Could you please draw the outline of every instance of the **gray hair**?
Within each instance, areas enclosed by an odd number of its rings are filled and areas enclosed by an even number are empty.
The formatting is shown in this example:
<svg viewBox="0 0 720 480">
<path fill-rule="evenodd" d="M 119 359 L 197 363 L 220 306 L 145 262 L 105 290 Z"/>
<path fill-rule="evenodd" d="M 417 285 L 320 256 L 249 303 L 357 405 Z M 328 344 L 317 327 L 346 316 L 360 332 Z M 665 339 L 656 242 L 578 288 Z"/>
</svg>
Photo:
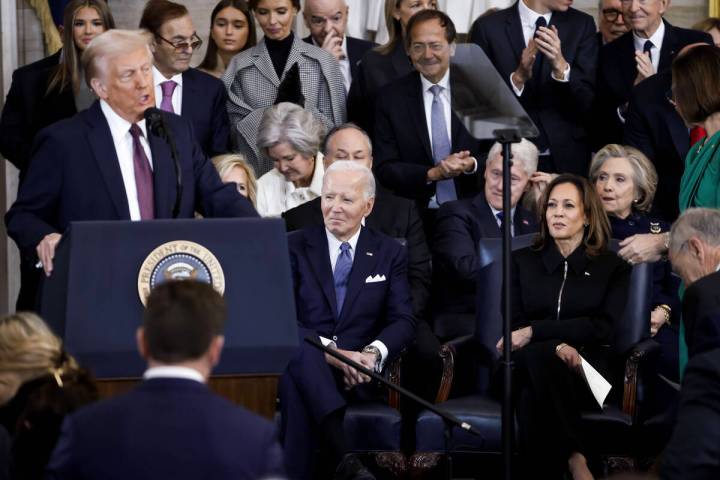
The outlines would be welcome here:
<svg viewBox="0 0 720 480">
<path fill-rule="evenodd" d="M 153 57 L 150 47 L 152 39 L 151 35 L 145 30 L 134 30 L 112 29 L 104 32 L 93 39 L 84 51 L 81 57 L 81 62 L 85 77 L 86 82 L 91 88 L 91 80 L 104 75 L 107 68 L 108 60 L 123 54 L 131 53 L 141 48 L 146 48 L 151 62 Z"/>
<path fill-rule="evenodd" d="M 359 126 L 353 122 L 349 122 L 337 126 L 333 128 L 329 131 L 325 137 L 323 142 L 321 148 L 323 155 L 327 155 L 328 151 L 328 145 L 332 137 L 336 134 L 344 130 L 350 129 L 355 130 L 361 133 L 365 139 L 367 143 L 369 153 L 372 154 L 372 142 L 367 132 Z"/>
<path fill-rule="evenodd" d="M 373 175 L 370 169 L 360 163 L 351 161 L 339 161 L 331 164 L 325 172 L 324 175 L 323 184 L 328 183 L 330 174 L 336 172 L 340 173 L 345 172 L 358 172 L 362 173 L 363 179 L 363 192 L 365 200 L 375 197 L 376 187 L 376 183 Z"/>
<path fill-rule="evenodd" d="M 524 171 L 530 176 L 537 171 L 539 151 L 535 145 L 524 137 L 519 143 L 513 143 L 511 146 L 511 150 L 512 158 L 514 162 L 520 161 L 523 165 Z M 498 155 L 502 155 L 502 144 L 496 141 L 492 146 L 488 154 L 488 162 Z"/>
<path fill-rule="evenodd" d="M 682 213 L 673 225 L 670 232 L 669 250 L 674 251 L 680 251 L 692 237 L 697 237 L 703 242 L 714 247 L 720 246 L 720 210 L 716 209 L 700 208 L 691 208 Z"/>
<path fill-rule="evenodd" d="M 258 129 L 257 145 L 258 149 L 266 158 L 268 149 L 282 143 L 287 143 L 296 151 L 306 157 L 314 157 L 318 152 L 325 130 L 324 126 L 312 113 L 293 103 L 287 102 L 282 102 L 267 109 L 264 113 Z"/>
<path fill-rule="evenodd" d="M 589 178 L 592 183 L 595 184 L 599 175 L 599 171 L 607 160 L 611 158 L 624 158 L 628 160 L 633 172 L 633 181 L 635 188 L 635 193 L 637 201 L 633 201 L 632 206 L 635 209 L 642 212 L 649 212 L 657 189 L 658 177 L 655 167 L 643 153 L 637 149 L 629 146 L 624 146 L 616 144 L 608 144 L 597 152 L 593 158 L 589 172 Z"/>
</svg>

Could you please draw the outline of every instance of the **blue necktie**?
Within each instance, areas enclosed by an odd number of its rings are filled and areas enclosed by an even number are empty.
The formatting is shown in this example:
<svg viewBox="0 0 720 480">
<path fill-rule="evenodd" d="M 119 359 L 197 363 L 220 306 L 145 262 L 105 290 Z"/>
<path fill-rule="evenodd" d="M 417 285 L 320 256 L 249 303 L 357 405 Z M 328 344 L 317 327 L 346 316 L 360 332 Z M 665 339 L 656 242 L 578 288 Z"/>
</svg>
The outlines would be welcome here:
<svg viewBox="0 0 720 480">
<path fill-rule="evenodd" d="M 643 52 L 648 54 L 648 56 L 651 62 L 652 62 L 652 49 L 654 45 L 651 40 L 647 40 L 644 44 L 643 48 Z"/>
<path fill-rule="evenodd" d="M 433 95 L 433 100 L 431 112 L 432 142 L 433 160 L 436 165 L 451 154 L 451 143 L 448 134 L 443 105 L 440 95 L 442 88 L 438 85 L 434 85 L 429 89 Z M 458 199 L 453 179 L 441 180 L 436 182 L 436 200 L 438 204 Z"/>
<path fill-rule="evenodd" d="M 336 298 L 337 309 L 338 317 L 342 309 L 347 289 L 347 287 L 350 273 L 353 261 L 350 252 L 351 248 L 349 242 L 343 242 L 340 246 L 340 254 L 337 259 L 333 275 Z"/>
</svg>

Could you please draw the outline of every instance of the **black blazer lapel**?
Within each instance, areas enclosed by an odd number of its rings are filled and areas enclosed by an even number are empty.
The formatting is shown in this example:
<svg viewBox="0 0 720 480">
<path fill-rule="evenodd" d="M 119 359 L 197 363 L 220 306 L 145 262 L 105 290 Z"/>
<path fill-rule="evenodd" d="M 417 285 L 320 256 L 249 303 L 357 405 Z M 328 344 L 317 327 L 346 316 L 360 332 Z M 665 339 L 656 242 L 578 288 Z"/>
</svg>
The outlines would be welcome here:
<svg viewBox="0 0 720 480">
<path fill-rule="evenodd" d="M 632 31 L 627 33 L 614 42 L 619 42 L 618 47 L 620 50 L 618 57 L 619 66 L 623 82 L 623 85 L 629 93 L 634 83 L 637 74 L 637 70 L 635 58 L 635 51 Z"/>
<path fill-rule="evenodd" d="M 665 31 L 662 46 L 660 53 L 660 60 L 658 66 L 658 72 L 665 71 L 671 67 L 672 61 L 676 54 L 678 40 L 674 27 L 663 19 L 665 26 Z"/>
<path fill-rule="evenodd" d="M 398 42 L 398 44 L 392 53 L 391 62 L 395 72 L 395 75 L 391 78 L 399 78 L 413 71 L 413 66 L 405 50 L 403 42 Z"/>
<path fill-rule="evenodd" d="M 365 282 L 368 276 L 377 272 L 373 272 L 378 259 L 378 243 L 372 232 L 368 231 L 365 227 L 361 227 L 361 230 L 354 254 L 353 263 L 349 278 L 346 294 L 342 311 L 339 318 L 339 324 L 341 324 L 349 317 L 352 310 L 353 304 L 365 286 Z"/>
<path fill-rule="evenodd" d="M 200 118 L 196 111 L 200 106 L 198 100 L 205 98 L 198 89 L 195 81 L 193 69 L 190 69 L 182 74 L 183 79 L 181 108 L 182 116 L 188 119 Z"/>
<path fill-rule="evenodd" d="M 412 75 L 415 80 L 414 83 L 408 90 L 406 98 L 409 116 L 415 125 L 416 132 L 422 143 L 428 158 L 432 164 L 433 160 L 432 149 L 430 135 L 427 126 L 422 88 L 422 84 L 420 78 L 420 74 L 416 73 Z"/>
<path fill-rule="evenodd" d="M 348 60 L 349 64 L 350 64 L 351 76 L 352 79 L 356 78 L 357 71 L 359 63 L 362 57 L 362 52 L 361 52 L 358 44 L 355 39 L 351 38 L 346 35 L 346 40 Z"/>
<path fill-rule="evenodd" d="M 148 140 L 152 154 L 155 218 L 169 218 L 171 217 L 176 195 L 176 178 L 174 162 L 171 155 L 170 149 L 166 141 L 152 133 L 148 129 Z"/>
<path fill-rule="evenodd" d="M 481 238 L 495 238 L 501 236 L 501 231 L 498 225 L 496 217 L 493 214 L 483 192 L 479 194 L 473 199 L 472 203 L 475 210 L 475 215 L 477 219 L 481 234 Z"/>
<path fill-rule="evenodd" d="M 125 220 L 130 220 L 129 206 L 117 155 L 108 123 L 102 112 L 99 101 L 96 101 L 89 109 L 81 113 L 88 126 L 86 134 L 90 147 L 116 211 L 118 219 Z"/>
<path fill-rule="evenodd" d="M 517 3 L 515 2 L 506 21 L 506 34 L 510 45 L 515 57 L 516 63 L 520 61 L 522 53 L 526 46 L 524 41 L 524 37 Z"/>
<path fill-rule="evenodd" d="M 515 236 L 525 235 L 537 231 L 536 224 L 532 217 L 532 213 L 524 209 L 518 204 L 516 208 L 514 217 L 513 219 Z"/>
<path fill-rule="evenodd" d="M 307 254 L 309 258 L 309 262 L 325 296 L 327 301 L 331 308 L 336 320 L 338 319 L 337 305 L 334 286 L 334 280 L 330 262 L 327 239 L 324 227 L 316 227 L 307 230 L 305 237 L 306 241 Z"/>
</svg>

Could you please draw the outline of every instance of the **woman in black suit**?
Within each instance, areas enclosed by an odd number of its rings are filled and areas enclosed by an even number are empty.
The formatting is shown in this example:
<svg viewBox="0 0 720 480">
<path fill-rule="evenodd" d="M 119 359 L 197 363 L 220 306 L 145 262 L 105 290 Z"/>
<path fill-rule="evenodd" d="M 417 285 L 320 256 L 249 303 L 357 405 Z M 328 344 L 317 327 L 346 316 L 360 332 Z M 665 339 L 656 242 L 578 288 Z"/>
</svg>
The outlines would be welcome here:
<svg viewBox="0 0 720 480">
<path fill-rule="evenodd" d="M 373 119 L 374 113 L 375 97 L 379 89 L 395 80 L 412 72 L 414 68 L 407 54 L 404 42 L 405 30 L 410 18 L 417 12 L 428 9 L 437 9 L 437 0 L 385 0 L 385 16 L 389 39 L 387 43 L 367 52 L 362 58 L 348 94 L 348 119 L 362 127 L 366 131 L 371 133 L 374 129 Z"/>
<path fill-rule="evenodd" d="M 591 164 L 589 175 L 590 180 L 594 184 L 609 218 L 612 237 L 621 240 L 636 234 L 653 234 L 658 235 L 669 231 L 670 227 L 667 223 L 650 215 L 650 209 L 655 195 L 658 179 L 654 166 L 643 153 L 632 147 L 609 144 L 596 153 Z M 677 323 L 679 323 L 680 302 L 678 291 L 680 282 L 679 277 L 672 275 L 672 267 L 669 261 L 657 261 L 653 267 L 653 288 L 650 317 L 650 334 L 661 346 L 658 362 L 658 372 L 668 378 L 677 382 L 679 377 L 678 334 Z"/>
<path fill-rule="evenodd" d="M 82 53 L 93 38 L 107 30 L 116 27 L 109 8 L 104 0 L 71 0 L 64 10 L 63 29 L 63 49 L 49 57 L 20 68 L 14 72 L 12 82 L 0 119 L 0 153 L 20 170 L 19 177 L 22 184 L 29 163 L 33 141 L 37 133 L 44 128 L 60 120 L 74 116 L 78 111 L 86 109 L 96 98 L 85 81 L 80 59 Z M 34 266 L 36 259 L 21 258 L 21 287 L 16 306 L 16 310 L 35 310 L 40 273 Z"/>
<path fill-rule="evenodd" d="M 540 232 L 533 246 L 519 251 L 513 255 L 512 298 L 513 320 L 512 345 L 517 387 L 516 407 L 521 451 L 527 457 L 528 478 L 561 478 L 564 471 L 569 470 L 574 479 L 593 478 L 586 463 L 586 455 L 580 429 L 580 409 L 599 408 L 580 374 L 582 356 L 606 378 L 610 379 L 611 341 L 612 324 L 619 320 L 624 309 L 629 281 L 630 267 L 607 248 L 610 231 L 607 217 L 595 190 L 585 179 L 572 175 L 560 175 L 549 184 L 542 201 Z M 501 339 L 497 347 L 503 349 Z"/>
</svg>

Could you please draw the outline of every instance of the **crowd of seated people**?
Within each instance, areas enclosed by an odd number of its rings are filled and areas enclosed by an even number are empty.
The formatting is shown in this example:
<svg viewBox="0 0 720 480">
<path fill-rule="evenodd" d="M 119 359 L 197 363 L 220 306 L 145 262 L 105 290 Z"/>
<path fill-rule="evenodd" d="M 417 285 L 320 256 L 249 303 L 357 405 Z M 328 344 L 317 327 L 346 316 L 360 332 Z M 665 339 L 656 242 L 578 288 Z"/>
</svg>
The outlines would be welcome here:
<svg viewBox="0 0 720 480">
<path fill-rule="evenodd" d="M 5 217 L 8 233 L 21 250 L 21 288 L 17 310 L 37 310 L 42 277 L 52 275 L 55 248 L 72 221 L 216 217 L 281 217 L 287 228 L 290 260 L 299 330 L 378 373 L 402 355 L 405 382 L 429 400 L 436 397 L 427 385 L 439 382 L 441 343 L 475 333 L 479 241 L 500 236 L 507 221 L 513 237 L 533 235 L 533 246 L 514 252 L 512 267 L 512 339 L 521 478 L 592 478 L 593 456 L 581 432 L 580 410 L 598 409 L 578 371 L 582 356 L 611 381 L 615 379 L 612 329 L 624 311 L 632 266 L 654 263 L 646 335 L 660 345 L 655 371 L 669 382 L 695 382 L 678 397 L 654 399 L 670 418 L 696 425 L 699 414 L 692 403 L 714 379 L 716 298 L 710 285 L 720 262 L 713 223 L 720 204 L 720 20 L 711 18 L 687 30 L 665 21 L 668 0 L 599 0 L 597 20 L 562 1 L 523 0 L 475 19 L 467 39 L 482 49 L 506 87 L 538 129 L 537 138 L 524 138 L 511 146 L 510 192 L 503 192 L 503 145 L 476 139 L 454 109 L 464 77 L 453 62 L 459 34 L 436 0 L 384 0 L 388 40 L 383 46 L 345 34 L 352 11 L 343 0 L 220 0 L 208 15 L 210 30 L 204 59 L 192 57 L 203 44 L 188 8 L 169 0 L 148 0 L 136 30 L 118 30 L 105 0 L 71 0 L 64 11 L 62 51 L 16 70 L 0 119 L 0 153 L 20 169 L 19 195 Z M 347 405 L 383 398 L 368 376 L 306 345 L 299 348 L 279 382 L 279 439 L 268 425 L 240 414 L 196 386 L 206 381 L 222 350 L 223 305 L 207 288 L 167 286 L 149 302 L 137 347 L 150 364 L 144 385 L 124 400 L 83 409 L 98 396 L 92 380 L 36 315 L 22 313 L 0 320 L 0 478 L 40 478 L 57 442 L 63 417 L 77 410 L 66 422 L 49 471 L 57 478 L 108 478 L 102 461 L 114 448 L 136 451 L 128 438 L 105 439 L 106 445 L 94 445 L 81 436 L 95 434 L 93 422 L 117 416 L 134 426 L 150 419 L 127 410 L 161 405 L 175 389 L 218 411 L 204 419 L 230 439 L 247 423 L 258 439 L 255 458 L 233 461 L 225 450 L 215 458 L 218 478 L 246 478 L 285 473 L 292 479 L 317 479 L 316 449 L 325 450 L 326 469 L 337 479 L 373 479 L 372 467 L 352 453 L 343 423 Z M 662 478 L 682 478 L 683 441 L 691 436 L 686 425 L 673 436 Z M 174 355 L 152 335 L 183 336 L 185 330 L 203 334 L 197 346 Z M 209 456 L 177 464 L 173 473 L 187 479 Z M 168 474 L 169 470 L 127 466 L 126 478 Z M 178 331 L 164 329 L 165 308 L 183 318 Z M 189 326 L 200 312 L 210 311 L 202 333 Z M 163 129 L 144 117 L 148 108 L 160 109 Z M 175 192 L 175 164 L 183 170 L 183 196 Z M 187 316 L 166 305 L 186 295 Z M 294 29 L 301 14 L 310 35 L 303 39 Z M 510 195 L 511 212 L 503 212 L 503 195 Z M 175 141 L 172 154 L 166 146 L 168 129 Z M 720 416 L 713 404 L 703 414 Z M 174 458 L 167 448 L 157 458 Z"/>
</svg>

